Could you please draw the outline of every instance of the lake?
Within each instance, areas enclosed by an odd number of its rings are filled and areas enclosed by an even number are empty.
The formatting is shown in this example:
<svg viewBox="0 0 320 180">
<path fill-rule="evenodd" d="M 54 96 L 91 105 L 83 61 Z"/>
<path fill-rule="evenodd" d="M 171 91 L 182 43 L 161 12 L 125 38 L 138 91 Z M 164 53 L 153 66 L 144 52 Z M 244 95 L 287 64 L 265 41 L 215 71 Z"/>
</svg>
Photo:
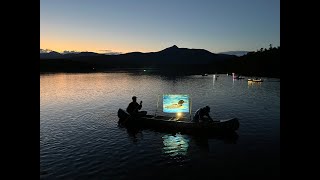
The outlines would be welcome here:
<svg viewBox="0 0 320 180">
<path fill-rule="evenodd" d="M 280 79 L 272 78 L 263 78 L 264 82 L 260 83 L 248 83 L 246 79 L 240 80 L 234 80 L 225 74 L 220 74 L 216 80 L 212 75 L 169 76 L 149 74 L 145 72 L 131 73 L 43 74 L 40 75 L 40 179 L 164 179 L 243 178 L 279 178 L 280 174 Z M 149 129 L 134 131 L 118 125 L 117 112 L 119 108 L 125 109 L 131 101 L 131 96 L 137 96 L 137 101 L 143 100 L 143 110 L 147 110 L 149 114 L 158 114 L 171 115 L 162 112 L 161 102 L 163 94 L 188 94 L 191 98 L 192 115 L 198 108 L 208 105 L 212 108 L 210 114 L 214 119 L 226 119 L 234 117 L 239 118 L 240 126 L 233 138 L 189 135 L 185 134 L 160 132 Z"/>
</svg>

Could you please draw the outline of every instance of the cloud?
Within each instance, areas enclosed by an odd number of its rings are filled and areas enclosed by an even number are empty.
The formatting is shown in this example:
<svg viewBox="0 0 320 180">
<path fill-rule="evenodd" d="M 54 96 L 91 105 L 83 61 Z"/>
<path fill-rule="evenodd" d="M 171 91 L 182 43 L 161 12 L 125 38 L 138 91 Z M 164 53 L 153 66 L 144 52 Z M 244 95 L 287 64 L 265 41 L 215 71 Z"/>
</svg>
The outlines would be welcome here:
<svg viewBox="0 0 320 180">
<path fill-rule="evenodd" d="M 102 54 L 115 55 L 122 54 L 122 52 L 115 52 L 111 50 L 99 50 L 99 51 L 104 53 Z"/>
<path fill-rule="evenodd" d="M 40 53 L 48 53 L 53 51 L 49 49 L 41 49 L 40 47 Z"/>
<path fill-rule="evenodd" d="M 110 50 L 100 50 L 98 51 L 107 52 L 113 52 Z"/>
<path fill-rule="evenodd" d="M 63 54 L 76 54 L 81 52 L 78 51 L 72 51 L 74 50 L 70 51 L 66 50 L 61 53 Z"/>
<path fill-rule="evenodd" d="M 122 54 L 122 52 L 115 52 L 111 50 L 98 50 L 104 54 L 111 55 L 115 55 Z M 81 52 L 79 51 L 71 50 L 65 50 L 60 54 L 77 54 Z M 40 54 L 44 53 L 48 53 L 53 52 L 53 50 L 47 49 L 41 49 L 40 47 Z M 80 51 L 82 52 L 90 52 L 88 51 Z"/>
</svg>

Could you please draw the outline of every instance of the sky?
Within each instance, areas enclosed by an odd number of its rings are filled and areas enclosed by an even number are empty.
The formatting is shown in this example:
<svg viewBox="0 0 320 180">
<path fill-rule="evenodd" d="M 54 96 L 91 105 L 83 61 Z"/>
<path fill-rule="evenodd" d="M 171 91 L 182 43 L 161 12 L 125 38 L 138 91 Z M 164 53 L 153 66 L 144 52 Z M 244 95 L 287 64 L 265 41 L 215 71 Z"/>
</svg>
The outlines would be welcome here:
<svg viewBox="0 0 320 180">
<path fill-rule="evenodd" d="M 230 51 L 254 51 L 261 48 L 268 48 L 270 43 L 275 47 L 280 46 L 280 0 L 40 0 L 40 48 L 53 50 L 58 52 L 69 51 L 86 51 L 102 53 L 107 52 L 119 52 L 123 53 L 132 52 L 156 52 L 171 46 L 176 45 L 182 48 L 188 48 L 205 49 L 214 53 Z"/>
</svg>

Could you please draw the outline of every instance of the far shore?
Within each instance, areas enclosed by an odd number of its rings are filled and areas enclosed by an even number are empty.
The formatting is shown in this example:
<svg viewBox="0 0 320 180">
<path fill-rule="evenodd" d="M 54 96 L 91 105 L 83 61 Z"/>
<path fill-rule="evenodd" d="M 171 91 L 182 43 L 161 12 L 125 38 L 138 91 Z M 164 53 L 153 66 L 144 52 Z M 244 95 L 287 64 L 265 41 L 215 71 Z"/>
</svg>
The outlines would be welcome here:
<svg viewBox="0 0 320 180">
<path fill-rule="evenodd" d="M 88 70 L 80 71 L 76 70 L 72 71 L 73 70 L 67 71 L 40 71 L 40 75 L 49 74 L 62 74 L 60 73 L 67 74 L 71 74 L 92 73 L 129 73 L 146 74 L 153 75 L 151 74 L 158 75 L 163 75 L 178 76 L 199 75 L 206 74 L 210 75 L 219 74 L 230 74 L 233 72 L 209 72 L 189 71 L 190 72 L 184 71 L 175 71 L 156 68 L 109 68 L 111 69 L 93 70 L 93 69 L 89 71 Z M 255 74 L 249 73 L 239 73 L 235 72 L 235 74 L 242 76 L 249 77 L 259 77 L 264 78 L 262 77 L 269 78 L 279 78 L 280 80 L 280 76 L 276 75 Z"/>
</svg>

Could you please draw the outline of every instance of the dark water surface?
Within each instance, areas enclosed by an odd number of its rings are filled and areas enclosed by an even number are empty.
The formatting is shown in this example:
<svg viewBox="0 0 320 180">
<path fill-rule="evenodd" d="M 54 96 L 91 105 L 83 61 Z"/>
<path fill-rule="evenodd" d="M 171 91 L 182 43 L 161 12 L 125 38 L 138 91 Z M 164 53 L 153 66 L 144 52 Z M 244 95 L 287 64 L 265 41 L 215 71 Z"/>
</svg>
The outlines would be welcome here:
<svg viewBox="0 0 320 180">
<path fill-rule="evenodd" d="M 231 76 L 220 74 L 216 81 L 212 75 L 206 76 L 199 75 L 176 77 L 169 77 L 156 75 L 121 73 L 97 73 L 93 74 L 58 74 L 40 75 L 40 178 L 47 179 L 171 179 L 232 178 L 265 178 L 278 177 L 280 173 L 280 79 L 265 78 L 263 83 L 248 83 L 246 79 L 242 80 L 233 80 Z M 170 94 L 190 94 L 192 102 L 192 113 L 198 108 L 207 105 L 211 107 L 211 116 L 217 119 L 239 118 L 240 128 L 236 131 L 237 137 L 200 136 L 181 134 L 173 134 L 151 130 L 143 130 L 135 131 L 118 126 L 117 109 L 126 108 L 133 95 L 138 96 L 138 101 L 143 100 L 143 110 L 147 110 L 151 114 L 163 110 L 157 107 L 158 96 L 162 99 L 162 94 Z"/>
</svg>

